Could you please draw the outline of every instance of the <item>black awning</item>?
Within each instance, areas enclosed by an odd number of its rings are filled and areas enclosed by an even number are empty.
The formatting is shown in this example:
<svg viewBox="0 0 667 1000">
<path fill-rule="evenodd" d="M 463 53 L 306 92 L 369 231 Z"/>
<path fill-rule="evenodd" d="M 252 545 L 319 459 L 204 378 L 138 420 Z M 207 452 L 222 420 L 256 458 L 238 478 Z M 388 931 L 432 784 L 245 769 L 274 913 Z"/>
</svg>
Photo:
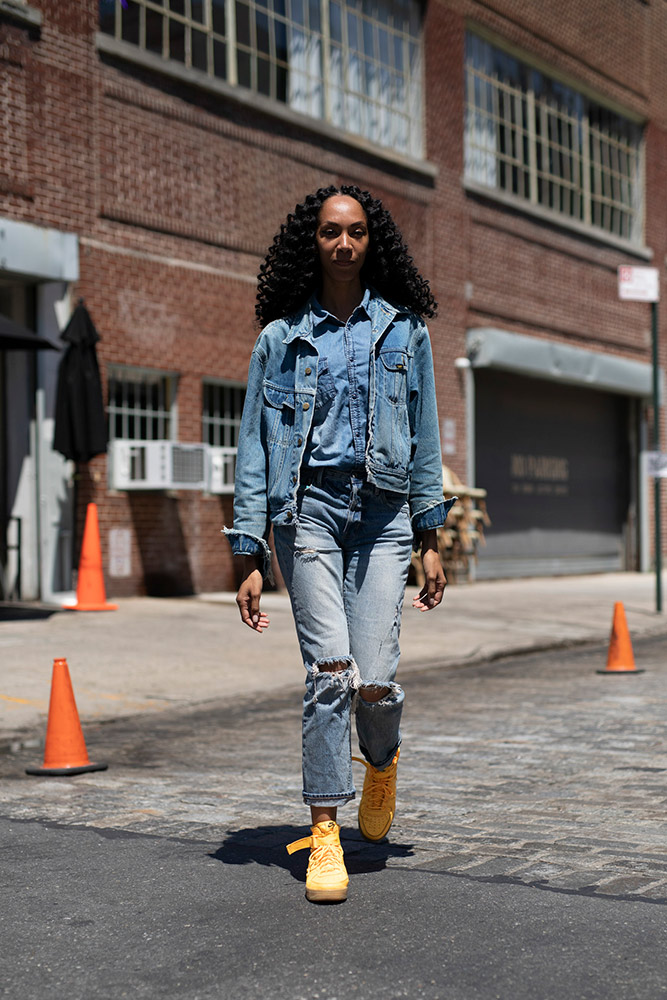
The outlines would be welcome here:
<svg viewBox="0 0 667 1000">
<path fill-rule="evenodd" d="M 52 344 L 49 340 L 38 336 L 23 326 L 0 314 L 0 350 L 23 350 L 58 349 L 57 345 Z"/>
</svg>

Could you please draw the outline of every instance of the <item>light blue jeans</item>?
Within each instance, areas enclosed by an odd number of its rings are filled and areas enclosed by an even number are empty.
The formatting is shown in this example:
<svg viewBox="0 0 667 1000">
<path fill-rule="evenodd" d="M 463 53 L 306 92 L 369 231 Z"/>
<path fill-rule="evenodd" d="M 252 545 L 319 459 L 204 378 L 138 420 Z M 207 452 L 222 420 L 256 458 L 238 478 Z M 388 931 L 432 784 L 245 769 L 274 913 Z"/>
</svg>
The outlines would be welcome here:
<svg viewBox="0 0 667 1000">
<path fill-rule="evenodd" d="M 303 799 L 308 805 L 341 806 L 355 796 L 351 759 L 351 710 L 355 712 L 357 733 L 362 754 L 373 765 L 382 770 L 390 764 L 400 743 L 400 720 L 405 693 L 394 681 L 399 658 L 400 621 L 413 537 L 406 496 L 375 488 L 359 477 L 330 470 L 311 472 L 308 483 L 299 489 L 296 524 L 289 526 L 273 526 L 277 557 L 290 596 L 300 648 L 306 671 L 306 689 L 303 713 Z M 389 693 L 378 702 L 366 702 L 357 692 L 364 688 L 389 687 Z"/>
</svg>

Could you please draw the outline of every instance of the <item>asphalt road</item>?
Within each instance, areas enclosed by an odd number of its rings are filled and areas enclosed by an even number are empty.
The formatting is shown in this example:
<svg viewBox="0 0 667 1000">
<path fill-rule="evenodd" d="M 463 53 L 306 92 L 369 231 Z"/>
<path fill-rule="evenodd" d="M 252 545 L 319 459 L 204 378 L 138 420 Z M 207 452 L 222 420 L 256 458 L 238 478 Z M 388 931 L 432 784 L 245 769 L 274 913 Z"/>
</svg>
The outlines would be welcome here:
<svg viewBox="0 0 667 1000">
<path fill-rule="evenodd" d="M 85 729 L 90 757 L 108 759 L 110 770 L 64 779 L 27 777 L 22 770 L 38 752 L 27 750 L 0 757 L 0 822 L 4 899 L 0 913 L 2 994 L 20 1000 L 148 998 L 283 998 L 287 1000 L 411 998 L 446 1000 L 654 1000 L 667 995 L 667 837 L 665 830 L 667 755 L 665 746 L 667 639 L 635 642 L 635 656 L 644 674 L 608 678 L 595 673 L 605 660 L 604 647 L 528 656 L 456 670 L 436 670 L 407 676 L 404 745 L 399 772 L 399 811 L 389 842 L 369 846 L 358 836 L 353 807 L 341 811 L 345 852 L 351 877 L 349 900 L 340 906 L 315 907 L 304 900 L 305 851 L 288 857 L 283 845 L 308 831 L 299 795 L 299 703 L 293 694 L 142 716 Z"/>
</svg>

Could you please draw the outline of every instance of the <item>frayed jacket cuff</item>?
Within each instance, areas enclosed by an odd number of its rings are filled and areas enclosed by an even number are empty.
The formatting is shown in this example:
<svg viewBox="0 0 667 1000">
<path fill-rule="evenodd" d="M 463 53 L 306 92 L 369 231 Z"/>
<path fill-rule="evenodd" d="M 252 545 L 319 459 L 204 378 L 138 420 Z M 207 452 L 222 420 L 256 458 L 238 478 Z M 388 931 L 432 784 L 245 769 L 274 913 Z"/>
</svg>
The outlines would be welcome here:
<svg viewBox="0 0 667 1000">
<path fill-rule="evenodd" d="M 422 533 L 427 530 L 431 530 L 443 526 L 445 522 L 450 509 L 459 498 L 454 497 L 453 498 L 441 501 L 413 515 L 411 520 L 413 531 L 413 547 L 414 551 L 419 552 L 422 542 Z"/>
<path fill-rule="evenodd" d="M 229 542 L 234 555 L 262 555 L 262 570 L 263 578 L 273 584 L 275 582 L 272 570 L 272 556 L 270 548 L 267 542 L 264 538 L 224 526 L 223 531 Z"/>
<path fill-rule="evenodd" d="M 415 534 L 444 525 L 449 511 L 458 498 L 453 496 L 453 498 L 441 501 L 418 512 L 413 515 L 411 521 L 413 530 Z"/>
</svg>

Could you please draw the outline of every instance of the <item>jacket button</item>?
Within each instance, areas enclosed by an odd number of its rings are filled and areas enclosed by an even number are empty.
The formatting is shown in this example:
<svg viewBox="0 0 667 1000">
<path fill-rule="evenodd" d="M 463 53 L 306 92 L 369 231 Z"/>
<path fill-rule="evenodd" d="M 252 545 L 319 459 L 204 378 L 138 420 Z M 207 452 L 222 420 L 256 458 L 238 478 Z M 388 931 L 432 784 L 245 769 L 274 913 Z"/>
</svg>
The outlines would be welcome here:
<svg viewBox="0 0 667 1000">
<path fill-rule="evenodd" d="M 312 373 L 312 369 L 309 367 L 308 366 L 305 370 L 305 375 L 309 375 Z"/>
<path fill-rule="evenodd" d="M 309 410 L 310 406 L 309 401 L 308 403 L 307 401 L 303 403 L 303 410 L 305 411 Z"/>
<path fill-rule="evenodd" d="M 297 475 L 295 474 L 293 474 L 291 478 L 293 483 L 296 483 L 297 481 Z"/>
<path fill-rule="evenodd" d="M 298 437 L 296 442 L 298 447 L 301 447 L 303 441 L 302 437 Z"/>
<path fill-rule="evenodd" d="M 286 516 L 288 521 L 290 521 L 293 519 L 293 515 L 291 511 L 288 511 Z"/>
</svg>

